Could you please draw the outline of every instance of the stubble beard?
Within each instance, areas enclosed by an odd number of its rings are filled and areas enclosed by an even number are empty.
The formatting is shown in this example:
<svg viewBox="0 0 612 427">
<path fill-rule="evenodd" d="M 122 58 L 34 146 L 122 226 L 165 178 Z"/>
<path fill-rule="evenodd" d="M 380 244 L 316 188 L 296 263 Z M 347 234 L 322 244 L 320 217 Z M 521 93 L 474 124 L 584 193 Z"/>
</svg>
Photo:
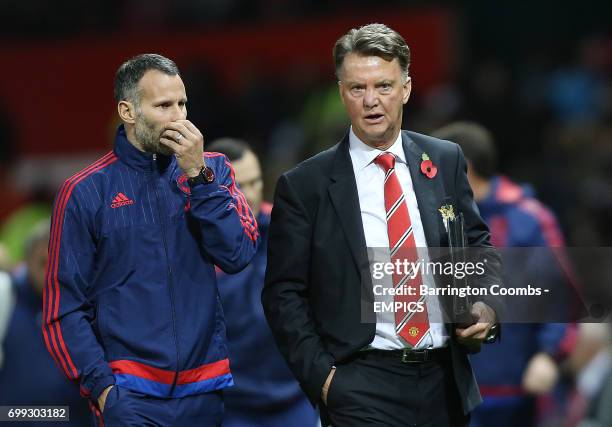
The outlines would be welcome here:
<svg viewBox="0 0 612 427">
<path fill-rule="evenodd" d="M 168 147 L 160 143 L 161 129 L 156 128 L 155 124 L 148 121 L 141 112 L 137 112 L 134 131 L 135 137 L 142 149 L 146 152 L 154 154 L 159 154 L 168 156 L 173 154 L 173 151 Z"/>
</svg>

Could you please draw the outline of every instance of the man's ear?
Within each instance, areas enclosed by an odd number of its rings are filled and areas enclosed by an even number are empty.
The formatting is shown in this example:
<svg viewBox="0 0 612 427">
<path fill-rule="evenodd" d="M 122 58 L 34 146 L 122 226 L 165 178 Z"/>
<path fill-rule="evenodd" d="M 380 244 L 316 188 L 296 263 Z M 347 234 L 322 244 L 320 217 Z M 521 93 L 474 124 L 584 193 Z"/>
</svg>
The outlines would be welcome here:
<svg viewBox="0 0 612 427">
<path fill-rule="evenodd" d="M 406 81 L 404 83 L 402 88 L 403 90 L 403 104 L 406 104 L 410 96 L 411 90 L 411 77 L 407 77 Z"/>
<path fill-rule="evenodd" d="M 120 118 L 124 123 L 133 124 L 135 123 L 136 112 L 135 105 L 128 101 L 122 100 L 117 104 L 118 113 Z"/>
</svg>

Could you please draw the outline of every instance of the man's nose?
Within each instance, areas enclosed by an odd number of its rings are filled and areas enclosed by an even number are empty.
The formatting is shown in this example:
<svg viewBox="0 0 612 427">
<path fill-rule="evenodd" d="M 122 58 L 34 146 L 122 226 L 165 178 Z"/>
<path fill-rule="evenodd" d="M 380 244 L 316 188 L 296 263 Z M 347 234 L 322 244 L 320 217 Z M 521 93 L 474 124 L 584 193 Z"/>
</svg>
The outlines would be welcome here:
<svg viewBox="0 0 612 427">
<path fill-rule="evenodd" d="M 366 109 L 370 109 L 377 106 L 378 102 L 378 95 L 375 89 L 373 88 L 368 88 L 365 92 L 363 99 L 364 106 Z"/>
<path fill-rule="evenodd" d="M 186 109 L 185 108 L 180 106 L 181 105 L 177 105 L 173 107 L 171 115 L 171 121 L 184 120 L 186 119 L 187 115 Z"/>
</svg>

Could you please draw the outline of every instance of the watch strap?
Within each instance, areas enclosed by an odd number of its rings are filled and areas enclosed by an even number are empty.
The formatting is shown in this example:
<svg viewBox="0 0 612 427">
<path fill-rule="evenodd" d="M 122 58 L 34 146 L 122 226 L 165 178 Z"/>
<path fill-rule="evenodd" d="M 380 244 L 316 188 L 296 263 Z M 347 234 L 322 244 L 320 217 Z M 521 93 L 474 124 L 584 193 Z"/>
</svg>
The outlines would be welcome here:
<svg viewBox="0 0 612 427">
<path fill-rule="evenodd" d="M 198 174 L 194 177 L 188 178 L 187 182 L 190 187 L 192 187 L 203 184 L 208 184 L 213 182 L 215 178 L 214 172 L 207 166 L 203 166 Z"/>
</svg>

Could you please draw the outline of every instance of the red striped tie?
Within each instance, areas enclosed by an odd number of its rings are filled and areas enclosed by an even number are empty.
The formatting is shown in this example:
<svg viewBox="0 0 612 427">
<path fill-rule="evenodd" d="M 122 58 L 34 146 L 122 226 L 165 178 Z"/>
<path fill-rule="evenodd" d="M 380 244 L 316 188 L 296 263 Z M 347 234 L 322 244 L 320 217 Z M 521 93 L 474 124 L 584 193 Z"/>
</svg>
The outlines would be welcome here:
<svg viewBox="0 0 612 427">
<path fill-rule="evenodd" d="M 419 260 L 408 209 L 400 183 L 395 172 L 395 157 L 392 153 L 384 152 L 373 161 L 385 170 L 384 194 L 386 215 L 391 262 L 396 266 L 396 259 L 403 265 L 405 259 L 409 263 L 415 263 Z M 415 310 L 415 304 L 411 304 L 412 310 L 400 309 L 395 311 L 395 317 L 396 333 L 409 343 L 414 348 L 428 332 L 430 328 L 427 310 L 425 303 L 425 296 L 421 296 L 420 287 L 422 282 L 420 272 L 412 279 L 407 275 L 393 274 L 393 284 L 395 288 L 412 286 L 415 290 L 414 295 L 394 295 L 394 303 L 402 302 L 404 308 L 408 308 L 408 304 L 422 301 L 424 310 L 420 312 Z"/>
</svg>

